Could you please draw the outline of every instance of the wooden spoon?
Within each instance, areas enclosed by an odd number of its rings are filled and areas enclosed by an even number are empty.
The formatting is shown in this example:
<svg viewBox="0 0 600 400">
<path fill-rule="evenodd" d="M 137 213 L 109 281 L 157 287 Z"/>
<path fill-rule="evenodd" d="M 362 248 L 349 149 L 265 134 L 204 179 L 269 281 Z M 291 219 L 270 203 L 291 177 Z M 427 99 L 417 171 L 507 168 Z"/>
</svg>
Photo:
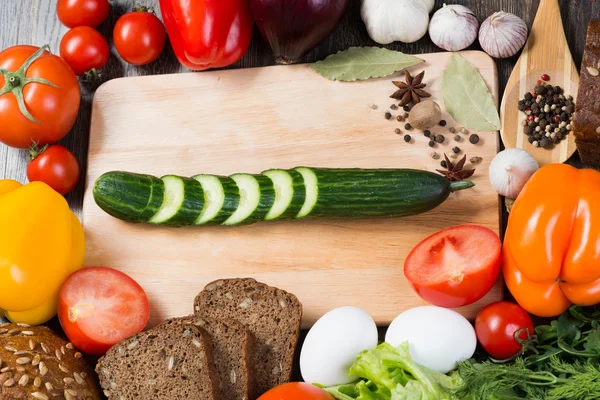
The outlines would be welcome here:
<svg viewBox="0 0 600 400">
<path fill-rule="evenodd" d="M 524 112 L 518 111 L 518 101 L 524 97 L 525 93 L 532 91 L 543 73 L 550 76 L 549 84 L 561 86 L 564 90 L 564 94 L 576 97 L 579 84 L 579 76 L 566 40 L 560 12 L 558 0 L 541 0 L 537 14 L 528 40 L 519 59 L 509 79 L 504 93 L 500 111 L 502 124 L 501 135 L 505 148 L 521 148 L 531 153 L 541 166 L 547 164 L 564 162 L 576 151 L 575 136 L 571 133 L 558 144 L 549 149 L 538 148 L 529 143 L 521 122 L 527 118 Z"/>
</svg>

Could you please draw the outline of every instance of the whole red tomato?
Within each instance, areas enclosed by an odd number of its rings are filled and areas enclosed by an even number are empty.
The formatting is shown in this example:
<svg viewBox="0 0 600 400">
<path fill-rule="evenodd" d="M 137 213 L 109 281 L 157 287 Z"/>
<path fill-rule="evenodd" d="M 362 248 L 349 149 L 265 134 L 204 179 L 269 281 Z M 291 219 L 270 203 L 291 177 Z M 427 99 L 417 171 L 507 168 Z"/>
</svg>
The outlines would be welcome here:
<svg viewBox="0 0 600 400">
<path fill-rule="evenodd" d="M 69 30 L 63 37 L 60 44 L 60 55 L 71 67 L 77 76 L 92 75 L 96 76 L 105 65 L 109 58 L 110 52 L 108 43 L 100 33 L 94 29 L 86 26 L 81 26 Z"/>
<path fill-rule="evenodd" d="M 160 55 L 166 42 L 166 32 L 163 23 L 151 12 L 146 8 L 140 7 L 131 12 L 124 15 L 116 22 L 113 32 L 113 39 L 116 50 L 123 59 L 130 64 L 137 65 L 145 65 L 157 59 Z"/>
<path fill-rule="evenodd" d="M 475 225 L 460 225 L 443 230 L 425 239 L 412 250 L 405 261 L 404 270 L 405 275 L 412 287 L 423 299 L 432 304 L 443 307 L 454 308 L 470 304 L 480 299 L 491 290 L 497 280 L 500 270 L 500 259 L 501 243 L 497 234 L 488 228 Z"/>
<path fill-rule="evenodd" d="M 40 47 L 21 45 L 8 48 L 0 53 L 0 103 L 0 142 L 13 147 L 28 148 L 34 143 L 41 145 L 57 142 L 67 134 L 76 120 L 80 102 L 80 88 L 77 79 L 70 66 L 62 59 L 48 52 L 48 46 Z M 23 102 L 20 106 L 18 99 L 22 97 Z"/>
<path fill-rule="evenodd" d="M 500 301 L 491 304 L 485 307 L 478 313 L 475 323 L 475 329 L 478 340 L 489 355 L 496 359 L 502 360 L 510 358 L 521 350 L 522 346 L 515 338 L 515 334 L 522 329 L 518 336 L 522 340 L 526 340 L 530 336 L 534 334 L 534 327 L 531 318 L 527 312 L 518 305 L 510 302 Z"/>
<path fill-rule="evenodd" d="M 94 28 L 100 25 L 107 17 L 110 10 L 110 6 L 107 0 L 58 0 L 57 5 L 57 15 L 62 24 L 69 28 L 72 28 L 80 26 L 88 26 Z"/>
<path fill-rule="evenodd" d="M 78 182 L 80 175 L 80 171 L 78 163 L 73 154 L 67 149 L 60 145 L 54 145 L 42 150 L 38 155 L 36 150 L 32 150 L 32 160 L 27 167 L 27 177 L 30 182 L 36 181 L 40 181 L 47 184 L 60 194 L 65 195 L 74 189 Z"/>
<path fill-rule="evenodd" d="M 300 382 L 294 382 L 290 383 L 284 384 L 274 388 L 261 396 L 258 400 L 335 400 L 332 396 L 324 390 L 308 383 Z"/>
</svg>

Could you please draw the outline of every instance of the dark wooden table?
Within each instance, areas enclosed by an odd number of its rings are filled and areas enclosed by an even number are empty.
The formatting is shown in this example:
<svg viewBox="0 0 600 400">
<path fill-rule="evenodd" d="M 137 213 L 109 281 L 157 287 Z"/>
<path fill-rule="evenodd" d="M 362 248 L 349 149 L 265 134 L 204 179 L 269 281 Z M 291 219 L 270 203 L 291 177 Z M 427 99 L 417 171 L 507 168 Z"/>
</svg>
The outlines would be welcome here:
<svg viewBox="0 0 600 400">
<path fill-rule="evenodd" d="M 0 49 L 19 44 L 50 45 L 52 51 L 57 52 L 61 38 L 66 30 L 57 19 L 55 11 L 56 0 L 0 0 Z M 347 15 L 331 36 L 314 51 L 305 57 L 302 62 L 311 62 L 322 59 L 328 55 L 351 46 L 377 45 L 368 36 L 360 15 L 360 0 L 352 0 Z M 589 0 L 559 0 L 568 41 L 577 65 L 581 62 L 587 24 L 591 17 L 600 17 L 600 6 Z M 135 67 L 124 64 L 113 49 L 104 80 L 125 76 L 130 76 L 186 72 L 178 63 L 171 49 L 168 45 L 160 59 L 147 66 Z M 456 2 L 471 8 L 481 21 L 494 12 L 502 10 L 519 15 L 530 27 L 540 0 L 456 0 Z M 75 153 L 84 172 L 86 166 L 93 87 L 83 86 L 83 98 L 79 117 L 73 129 L 62 143 Z M 26 182 L 25 168 L 27 161 L 27 152 L 9 148 L 0 143 L 0 178 L 9 178 Z M 269 49 L 256 30 L 251 47 L 243 59 L 231 68 L 247 68 L 275 64 Z M 111 0 L 112 6 L 110 17 L 99 29 L 111 42 L 113 26 L 118 17 L 131 9 L 134 3 L 157 6 L 159 0 Z M 388 47 L 412 54 L 440 51 L 426 36 L 415 44 L 394 43 Z M 501 93 L 517 57 L 498 61 L 498 67 Z M 75 191 L 68 195 L 69 204 L 78 213 L 82 203 L 84 173 Z M 578 158 L 574 156 L 569 162 L 580 166 Z M 444 0 L 436 0 L 436 9 L 440 7 Z M 479 48 L 476 43 L 473 48 Z"/>
</svg>

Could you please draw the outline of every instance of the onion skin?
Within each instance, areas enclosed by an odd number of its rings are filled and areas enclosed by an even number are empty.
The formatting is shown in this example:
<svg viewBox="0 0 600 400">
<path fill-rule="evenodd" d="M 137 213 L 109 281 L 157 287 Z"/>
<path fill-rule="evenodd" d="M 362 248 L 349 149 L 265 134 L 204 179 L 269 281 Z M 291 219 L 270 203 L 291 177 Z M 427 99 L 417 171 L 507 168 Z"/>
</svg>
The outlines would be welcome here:
<svg viewBox="0 0 600 400">
<path fill-rule="evenodd" d="M 495 13 L 489 17 L 482 23 L 479 33 L 479 41 L 482 48 L 486 53 L 495 58 L 507 58 L 516 55 L 525 44 L 528 36 L 528 28 L 524 21 L 516 15 L 501 11 Z"/>
<path fill-rule="evenodd" d="M 262 36 L 269 44 L 278 64 L 294 64 L 304 55 L 311 51 L 330 35 L 343 16 L 351 0 L 249 0 L 253 16 Z"/>
</svg>

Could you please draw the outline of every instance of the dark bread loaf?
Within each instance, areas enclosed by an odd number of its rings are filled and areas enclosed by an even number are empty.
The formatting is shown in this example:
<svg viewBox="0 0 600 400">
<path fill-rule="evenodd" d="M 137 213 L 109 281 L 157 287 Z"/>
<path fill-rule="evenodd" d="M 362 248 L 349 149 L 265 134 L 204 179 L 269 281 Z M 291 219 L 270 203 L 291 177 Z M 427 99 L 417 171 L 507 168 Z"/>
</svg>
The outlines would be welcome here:
<svg viewBox="0 0 600 400">
<path fill-rule="evenodd" d="M 221 320 L 213 318 L 194 316 L 170 319 L 160 324 L 165 326 L 178 325 L 195 325 L 203 328 L 211 336 L 214 367 L 219 381 L 220 395 L 223 400 L 255 400 L 254 345 L 254 338 L 246 326 L 237 321 L 229 319 Z"/>
<path fill-rule="evenodd" d="M 577 147 L 581 158 L 584 163 L 593 165 L 600 166 L 600 19 L 592 19 L 588 26 L 587 38 L 582 63 L 580 75 L 580 83 L 573 122 L 573 131 L 576 138 Z"/>
<path fill-rule="evenodd" d="M 170 326 L 163 325 L 136 335 L 114 346 L 99 360 L 96 368 L 104 393 L 109 399 L 124 400 L 219 400 L 218 381 L 213 367 L 212 346 L 209 336 L 204 329 L 192 325 Z"/>
<path fill-rule="evenodd" d="M 47 327 L 31 327 L 21 324 L 2 323 L 0 327 L 0 400 L 33 399 L 43 400 L 56 399 L 85 399 L 98 400 L 102 398 L 95 375 L 91 367 L 84 360 L 81 353 L 70 343 L 62 339 Z"/>
<path fill-rule="evenodd" d="M 256 346 L 255 359 L 257 394 L 260 395 L 274 387 L 287 382 L 291 379 L 295 351 L 298 340 L 302 315 L 302 305 L 295 296 L 283 290 L 258 282 L 253 278 L 239 279 L 219 280 L 209 284 L 199 293 L 194 302 L 194 308 L 196 315 L 211 317 L 221 319 L 234 319 L 246 325 L 256 338 Z"/>
</svg>

